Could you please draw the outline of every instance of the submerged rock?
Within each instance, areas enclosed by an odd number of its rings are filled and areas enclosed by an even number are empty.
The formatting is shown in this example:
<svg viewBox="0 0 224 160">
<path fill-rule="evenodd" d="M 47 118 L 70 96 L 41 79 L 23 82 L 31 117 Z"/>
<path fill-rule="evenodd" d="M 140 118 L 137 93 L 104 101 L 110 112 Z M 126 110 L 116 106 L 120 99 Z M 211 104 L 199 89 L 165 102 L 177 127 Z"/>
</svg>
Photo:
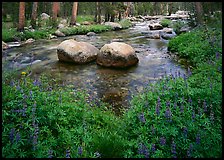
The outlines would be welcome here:
<svg viewBox="0 0 224 160">
<path fill-rule="evenodd" d="M 153 24 L 149 24 L 150 31 L 151 30 L 158 30 L 163 29 L 163 26 L 161 24 L 157 23 L 151 23 Z"/>
<path fill-rule="evenodd" d="M 85 42 L 80 42 L 74 40 L 74 39 L 70 39 L 62 42 L 57 48 L 57 53 L 59 61 L 72 62 L 79 64 L 82 64 L 87 63 L 93 61 L 97 58 L 97 54 L 99 53 L 99 49 L 98 49 L 94 46 L 89 43 Z"/>
<path fill-rule="evenodd" d="M 97 56 L 97 64 L 108 67 L 122 68 L 130 66 L 135 65 L 137 64 L 139 60 L 136 54 L 134 49 L 129 45 L 124 43 L 118 42 L 113 42 L 109 44 L 105 44 L 100 50 L 100 52 Z"/>
</svg>

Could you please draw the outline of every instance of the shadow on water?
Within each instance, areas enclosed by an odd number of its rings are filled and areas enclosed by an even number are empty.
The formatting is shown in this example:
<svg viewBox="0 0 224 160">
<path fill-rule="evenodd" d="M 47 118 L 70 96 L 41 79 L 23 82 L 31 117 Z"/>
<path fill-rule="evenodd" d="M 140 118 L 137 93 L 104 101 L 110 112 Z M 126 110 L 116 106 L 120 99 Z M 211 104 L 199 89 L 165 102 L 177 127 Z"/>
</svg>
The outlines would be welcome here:
<svg viewBox="0 0 224 160">
<path fill-rule="evenodd" d="M 36 77 L 43 73 L 58 77 L 67 84 L 74 86 L 74 89 L 86 90 L 92 100 L 100 99 L 105 102 L 108 102 L 113 108 L 117 115 L 121 114 L 120 109 L 128 109 L 130 106 L 130 102 L 132 94 L 136 94 L 143 91 L 149 83 L 154 82 L 160 78 L 165 74 L 174 73 L 178 70 L 181 74 L 185 74 L 185 69 L 170 58 L 167 53 L 167 44 L 157 39 L 152 39 L 146 38 L 140 33 L 148 28 L 143 23 L 126 30 L 107 32 L 102 33 L 95 36 L 89 37 L 85 35 L 78 35 L 50 40 L 39 40 L 29 45 L 9 49 L 3 53 L 6 57 L 4 61 L 8 62 L 3 65 L 4 70 L 10 70 L 13 66 L 18 65 L 23 66 L 19 68 L 18 72 L 23 71 L 30 60 L 38 63 L 32 64 L 32 75 L 30 76 Z M 99 49 L 105 44 L 110 42 L 114 39 L 122 39 L 123 42 L 129 44 L 134 48 L 139 59 L 138 65 L 124 69 L 115 69 L 102 67 L 97 65 L 95 61 L 84 65 L 80 65 L 69 63 L 59 62 L 57 56 L 56 48 L 63 40 L 74 38 L 78 41 L 83 41 L 91 43 Z"/>
</svg>

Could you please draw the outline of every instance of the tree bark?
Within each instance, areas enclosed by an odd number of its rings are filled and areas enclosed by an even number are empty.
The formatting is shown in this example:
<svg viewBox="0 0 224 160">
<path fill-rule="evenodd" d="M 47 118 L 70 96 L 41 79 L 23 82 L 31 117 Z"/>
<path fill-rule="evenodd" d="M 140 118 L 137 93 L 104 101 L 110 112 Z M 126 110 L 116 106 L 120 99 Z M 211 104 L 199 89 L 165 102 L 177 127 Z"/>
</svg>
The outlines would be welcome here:
<svg viewBox="0 0 224 160">
<path fill-rule="evenodd" d="M 130 2 L 127 2 L 127 6 L 126 10 L 124 14 L 124 18 L 127 18 L 129 16 L 130 12 Z"/>
<path fill-rule="evenodd" d="M 24 30 L 25 22 L 25 2 L 19 2 L 19 24 L 17 30 L 19 31 L 23 31 Z"/>
<path fill-rule="evenodd" d="M 78 2 L 73 2 L 72 14 L 71 19 L 70 25 L 76 25 L 77 11 L 78 6 Z"/>
<path fill-rule="evenodd" d="M 201 2 L 195 2 L 196 13 L 197 23 L 199 24 L 203 24 L 203 20 L 202 16 L 203 14 L 203 10 Z"/>
<path fill-rule="evenodd" d="M 60 2 L 53 2 L 52 9 L 52 26 L 55 27 L 56 27 L 57 23 L 58 7 L 58 3 Z"/>
<path fill-rule="evenodd" d="M 38 2 L 33 2 L 33 5 L 31 19 L 31 26 L 34 28 L 36 28 L 36 22 L 37 14 Z"/>
</svg>

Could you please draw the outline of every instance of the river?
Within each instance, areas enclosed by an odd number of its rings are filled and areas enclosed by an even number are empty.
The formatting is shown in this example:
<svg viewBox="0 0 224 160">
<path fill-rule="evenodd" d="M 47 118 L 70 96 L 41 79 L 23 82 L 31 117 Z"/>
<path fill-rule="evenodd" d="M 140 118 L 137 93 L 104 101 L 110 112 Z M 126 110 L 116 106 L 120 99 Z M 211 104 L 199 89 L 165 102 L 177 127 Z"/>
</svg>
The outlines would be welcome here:
<svg viewBox="0 0 224 160">
<path fill-rule="evenodd" d="M 22 72 L 25 68 L 25 64 L 35 61 L 36 63 L 31 65 L 32 77 L 37 77 L 42 73 L 44 73 L 58 77 L 66 84 L 73 84 L 75 89 L 86 90 L 92 100 L 100 99 L 105 102 L 108 102 L 113 108 L 116 114 L 120 115 L 120 109 L 126 109 L 130 107 L 130 102 L 132 95 L 142 91 L 147 87 L 148 83 L 153 83 L 164 75 L 177 72 L 179 71 L 183 75 L 186 71 L 186 69 L 171 58 L 167 53 L 167 43 L 159 39 L 148 39 L 140 32 L 149 30 L 147 22 L 141 22 L 126 30 L 105 32 L 89 37 L 85 35 L 78 35 L 48 40 L 39 40 L 21 47 L 14 47 L 9 49 L 4 52 L 5 57 L 3 57 L 3 70 L 10 70 L 16 67 L 18 73 Z M 127 69 L 117 69 L 107 68 L 99 66 L 94 62 L 83 65 L 79 65 L 61 62 L 58 61 L 56 48 L 62 41 L 73 38 L 79 41 L 83 41 L 91 43 L 99 49 L 105 44 L 109 43 L 114 39 L 119 39 L 130 45 L 134 48 L 139 59 L 139 64 Z M 16 59 L 12 62 L 12 58 L 16 55 L 18 55 Z"/>
</svg>

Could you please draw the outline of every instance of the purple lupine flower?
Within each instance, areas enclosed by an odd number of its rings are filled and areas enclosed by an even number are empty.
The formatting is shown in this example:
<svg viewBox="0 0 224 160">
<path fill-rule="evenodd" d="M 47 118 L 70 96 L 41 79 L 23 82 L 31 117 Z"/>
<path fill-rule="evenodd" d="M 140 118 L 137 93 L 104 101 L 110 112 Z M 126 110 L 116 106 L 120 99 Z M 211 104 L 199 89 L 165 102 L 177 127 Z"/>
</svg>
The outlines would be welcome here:
<svg viewBox="0 0 224 160">
<path fill-rule="evenodd" d="M 53 150 L 50 149 L 48 153 L 49 157 L 48 155 L 48 158 L 53 158 Z"/>
<path fill-rule="evenodd" d="M 70 158 L 70 150 L 68 150 L 70 149 L 66 150 L 66 158 Z"/>
<path fill-rule="evenodd" d="M 17 84 L 19 85 L 15 87 L 17 88 L 15 89 L 20 90 L 20 88 L 21 88 L 19 84 Z"/>
<path fill-rule="evenodd" d="M 219 52 L 216 52 L 216 59 L 219 59 L 220 56 Z"/>
<path fill-rule="evenodd" d="M 218 70 L 220 73 L 222 68 L 219 66 L 218 67 Z"/>
<path fill-rule="evenodd" d="M 60 93 L 59 98 L 59 102 L 61 105 L 62 101 L 62 95 Z"/>
<path fill-rule="evenodd" d="M 198 115 L 201 116 L 201 110 L 199 106 L 198 109 Z"/>
<path fill-rule="evenodd" d="M 198 104 L 202 103 L 201 102 L 200 98 L 199 100 L 198 98 Z"/>
<path fill-rule="evenodd" d="M 160 143 L 161 145 L 165 145 L 166 143 L 166 139 L 163 137 L 160 138 Z"/>
<path fill-rule="evenodd" d="M 17 133 L 16 136 L 16 142 L 18 142 L 21 138 L 19 133 Z"/>
<path fill-rule="evenodd" d="M 160 111 L 160 109 L 158 105 L 156 107 L 156 113 L 159 117 Z"/>
<path fill-rule="evenodd" d="M 204 110 L 204 112 L 207 112 L 207 105 L 205 100 L 204 100 L 203 104 Z"/>
<path fill-rule="evenodd" d="M 176 151 L 176 145 L 174 141 L 172 141 L 171 148 L 171 152 L 175 157 L 176 155 L 177 152 Z"/>
<path fill-rule="evenodd" d="M 181 75 L 181 74 L 179 70 L 178 71 L 178 76 L 180 79 Z"/>
<path fill-rule="evenodd" d="M 143 123 L 145 123 L 146 122 L 143 111 L 139 116 L 139 120 Z"/>
<path fill-rule="evenodd" d="M 139 145 L 138 152 L 140 155 L 144 155 L 146 157 L 144 158 L 149 158 L 149 153 L 148 149 L 144 144 L 140 143 Z"/>
<path fill-rule="evenodd" d="M 10 86 L 12 86 L 12 88 L 15 84 L 13 80 L 10 81 Z"/>
<path fill-rule="evenodd" d="M 151 149 L 152 152 L 155 152 L 156 149 L 155 144 L 152 144 Z"/>
<path fill-rule="evenodd" d="M 167 107 L 171 106 L 170 105 L 170 101 L 167 101 L 166 104 Z"/>
<path fill-rule="evenodd" d="M 81 146 L 79 146 L 78 149 L 78 154 L 81 155 L 82 155 L 82 153 L 83 151 Z"/>
<path fill-rule="evenodd" d="M 154 80 L 156 78 L 156 74 L 154 72 Z"/>
<path fill-rule="evenodd" d="M 190 144 L 189 149 L 187 151 L 187 157 L 190 158 L 193 150 L 193 146 L 194 145 Z"/>
<path fill-rule="evenodd" d="M 195 111 L 193 109 L 192 114 L 192 120 L 194 123 L 195 119 Z"/>
<path fill-rule="evenodd" d="M 190 67 L 188 67 L 188 71 L 187 71 L 189 76 L 193 75 L 192 74 L 191 69 L 190 71 Z"/>
<path fill-rule="evenodd" d="M 39 86 L 40 84 L 39 80 L 37 79 L 36 78 L 33 82 L 34 87 L 35 86 Z"/>
<path fill-rule="evenodd" d="M 187 137 L 188 130 L 186 126 L 185 128 L 184 126 L 183 131 L 185 138 Z"/>
<path fill-rule="evenodd" d="M 146 109 L 149 105 L 149 103 L 147 99 L 146 102 L 144 106 Z"/>
<path fill-rule="evenodd" d="M 196 137 L 196 144 L 200 144 L 200 134 L 197 134 Z"/>
<path fill-rule="evenodd" d="M 174 104 L 174 109 L 176 109 L 177 105 L 176 101 Z"/>
<path fill-rule="evenodd" d="M 178 76 L 177 71 L 175 71 L 175 76 L 177 79 Z"/>
<path fill-rule="evenodd" d="M 35 127 L 33 139 L 33 145 L 35 151 L 36 149 L 37 142 L 39 130 L 38 125 L 35 125 Z"/>
<path fill-rule="evenodd" d="M 30 96 L 31 100 L 33 98 L 33 94 L 31 89 L 30 91 Z"/>
<path fill-rule="evenodd" d="M 99 158 L 100 158 L 101 154 L 99 152 L 95 152 L 94 155 L 94 157 Z"/>
<path fill-rule="evenodd" d="M 190 97 L 188 101 L 190 105 L 191 107 L 192 105 L 192 99 Z"/>
<path fill-rule="evenodd" d="M 168 120 L 166 121 L 171 122 L 171 113 L 170 108 L 167 108 L 166 113 L 165 111 L 165 116 Z"/>
<path fill-rule="evenodd" d="M 24 106 L 22 113 L 23 113 L 22 116 L 25 117 L 26 115 L 27 105 L 25 103 Z"/>
<path fill-rule="evenodd" d="M 9 138 L 11 142 L 12 144 L 14 139 L 15 128 L 12 128 L 10 132 Z"/>
</svg>

